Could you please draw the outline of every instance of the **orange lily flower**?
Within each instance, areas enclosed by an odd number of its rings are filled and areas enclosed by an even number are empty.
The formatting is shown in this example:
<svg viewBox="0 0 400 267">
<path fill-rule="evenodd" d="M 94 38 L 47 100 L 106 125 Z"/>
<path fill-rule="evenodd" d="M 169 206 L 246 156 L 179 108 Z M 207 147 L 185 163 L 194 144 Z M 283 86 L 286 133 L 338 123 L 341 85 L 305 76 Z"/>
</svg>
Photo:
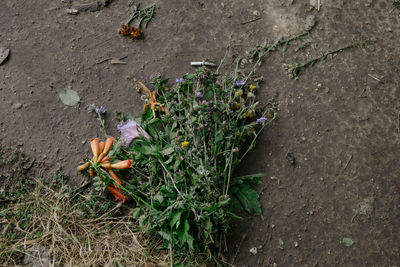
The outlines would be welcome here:
<svg viewBox="0 0 400 267">
<path fill-rule="evenodd" d="M 133 160 L 125 160 L 123 161 L 122 161 L 112 164 L 111 167 L 113 169 L 127 169 L 131 167 L 133 162 Z"/>
<path fill-rule="evenodd" d="M 114 140 L 113 137 L 109 137 L 105 142 L 99 142 L 99 138 L 95 138 L 91 139 L 90 144 L 93 155 L 93 159 L 92 159 L 94 163 L 100 163 L 100 165 L 103 169 L 107 170 L 110 176 L 114 181 L 120 185 L 122 185 L 122 181 L 118 177 L 112 169 L 127 169 L 132 166 L 133 160 L 124 160 L 113 164 L 109 163 L 111 158 L 107 155 L 111 148 Z M 121 199 L 125 204 L 126 198 L 121 190 L 114 184 L 111 184 L 105 188 L 110 191 L 114 195 L 116 199 Z M 91 177 L 95 177 L 95 170 L 91 167 L 89 162 L 87 162 L 77 167 L 77 171 L 82 171 L 89 168 L 89 173 Z"/>
<path fill-rule="evenodd" d="M 138 92 L 141 93 L 145 93 L 148 97 L 149 98 L 149 102 L 144 105 L 143 110 L 143 115 L 148 107 L 149 107 L 152 109 L 154 117 L 155 116 L 155 110 L 159 110 L 164 112 L 165 114 L 169 114 L 169 113 L 166 107 L 164 107 L 161 103 L 157 102 L 157 90 L 154 90 L 152 93 L 143 83 L 139 82 L 138 83 Z"/>
<path fill-rule="evenodd" d="M 105 188 L 109 191 L 114 195 L 115 199 L 121 199 L 124 204 L 126 202 L 126 198 L 123 194 L 122 191 L 113 184 L 110 185 Z"/>
<path fill-rule="evenodd" d="M 96 137 L 96 138 L 91 139 L 90 142 L 92 152 L 93 156 L 93 161 L 96 162 L 97 162 L 97 158 L 99 154 L 99 148 L 100 150 L 99 143 L 99 138 Z"/>
</svg>

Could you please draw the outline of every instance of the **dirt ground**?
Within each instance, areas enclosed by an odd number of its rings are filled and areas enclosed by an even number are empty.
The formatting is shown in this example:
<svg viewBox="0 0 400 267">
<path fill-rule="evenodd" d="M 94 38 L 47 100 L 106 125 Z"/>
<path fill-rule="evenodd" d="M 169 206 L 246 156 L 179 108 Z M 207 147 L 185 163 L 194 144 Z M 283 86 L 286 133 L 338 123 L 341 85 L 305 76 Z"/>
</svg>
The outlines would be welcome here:
<svg viewBox="0 0 400 267">
<path fill-rule="evenodd" d="M 292 46 L 284 56 L 278 52 L 266 59 L 258 72 L 265 80 L 258 92 L 263 103 L 274 97 L 279 107 L 279 119 L 263 133 L 255 149 L 240 168 L 239 173 L 265 172 L 266 176 L 259 187 L 265 220 L 247 214 L 245 220 L 234 223 L 228 246 L 227 259 L 240 266 L 400 266 L 400 125 L 400 9 L 392 10 L 392 0 L 368 0 L 362 1 L 322 0 L 320 11 L 312 7 L 313 0 L 198 1 L 170 0 L 142 1 L 143 6 L 154 2 L 157 6 L 155 18 L 145 31 L 145 39 L 134 42 L 117 34 L 119 25 L 128 19 L 127 0 L 115 0 L 108 7 L 96 12 L 82 12 L 78 15 L 68 15 L 66 9 L 84 1 L 52 0 L 33 0 L 27 1 L 1 0 L 0 5 L 0 47 L 8 47 L 12 51 L 9 60 L 0 66 L 0 141 L 3 152 L 8 145 L 18 146 L 30 158 L 35 159 L 30 175 L 52 176 L 56 170 L 62 170 L 77 186 L 89 178 L 76 172 L 76 165 L 89 151 L 88 139 L 102 135 L 94 114 L 87 111 L 91 103 L 104 106 L 109 110 L 106 122 L 110 134 L 118 137 L 113 110 L 139 115 L 142 103 L 135 89 L 136 81 L 149 82 L 151 74 L 158 72 L 173 79 L 193 70 L 189 61 L 208 59 L 218 62 L 223 57 L 227 44 L 233 44 L 228 63 L 265 40 L 272 42 L 281 37 L 293 36 L 304 31 L 306 18 L 312 14 L 318 22 L 312 33 L 315 45 L 297 53 Z M 299 81 L 289 79 L 283 67 L 283 63 L 300 62 L 322 53 L 370 37 L 376 38 L 375 50 L 350 49 L 302 71 Z M 56 90 L 66 88 L 76 89 L 82 101 L 79 107 L 67 107 L 60 102 Z M 97 63 L 109 57 L 125 57 L 126 65 L 112 65 L 108 62 Z M 354 246 L 346 247 L 340 243 L 345 236 L 355 241 Z M 297 165 L 292 166 L 287 159 L 288 152 L 294 156 Z M 254 246 L 258 249 L 255 255 L 249 252 Z M 5 173 L 0 179 L 11 179 Z"/>
</svg>

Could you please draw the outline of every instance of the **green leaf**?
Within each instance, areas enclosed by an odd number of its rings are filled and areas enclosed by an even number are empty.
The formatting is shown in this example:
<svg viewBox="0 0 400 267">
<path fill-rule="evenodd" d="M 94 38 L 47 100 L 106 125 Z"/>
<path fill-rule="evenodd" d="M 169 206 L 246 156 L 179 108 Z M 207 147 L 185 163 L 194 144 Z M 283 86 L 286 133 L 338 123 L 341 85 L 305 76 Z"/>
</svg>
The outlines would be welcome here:
<svg viewBox="0 0 400 267">
<path fill-rule="evenodd" d="M 258 214 L 262 215 L 261 205 L 260 204 L 258 200 L 259 197 L 257 192 L 251 189 L 250 185 L 244 184 L 239 184 L 232 186 L 232 187 L 228 193 L 231 199 L 230 201 L 231 207 L 235 210 L 245 210 L 250 213 L 253 211 L 257 213 Z"/>
<path fill-rule="evenodd" d="M 80 102 L 80 98 L 76 91 L 69 89 L 60 89 L 62 90 L 57 90 L 60 100 L 66 105 L 70 106 L 74 106 Z"/>
<path fill-rule="evenodd" d="M 122 144 L 121 145 L 121 141 L 118 141 L 114 143 L 111 149 L 108 153 L 108 156 L 112 159 L 118 154 L 120 153 Z"/>
<path fill-rule="evenodd" d="M 343 246 L 348 247 L 352 246 L 355 242 L 350 238 L 343 238 L 341 242 Z"/>
<path fill-rule="evenodd" d="M 132 215 L 133 219 L 138 219 L 140 215 L 141 211 L 142 210 L 138 207 L 136 208 L 132 211 Z"/>
<path fill-rule="evenodd" d="M 204 99 L 207 101 L 211 100 L 213 97 L 213 91 L 211 90 L 207 90 L 209 91 L 206 91 L 204 95 Z"/>
<path fill-rule="evenodd" d="M 147 108 L 142 116 L 141 122 L 144 124 L 147 124 L 149 120 L 150 120 L 154 117 L 153 114 L 152 110 L 151 108 Z"/>
<path fill-rule="evenodd" d="M 155 195 L 154 198 L 156 200 L 161 204 L 163 202 L 164 198 L 161 194 L 159 194 L 159 193 Z"/>
<path fill-rule="evenodd" d="M 181 210 L 173 212 L 172 216 L 171 217 L 170 226 L 171 230 L 174 226 L 180 219 L 183 212 L 184 211 Z M 178 223 L 176 227 L 179 227 L 179 225 Z"/>
<path fill-rule="evenodd" d="M 232 181 L 233 181 L 232 184 L 244 184 L 242 183 L 249 184 L 256 184 L 260 183 L 261 177 L 265 176 L 265 174 L 261 173 L 257 173 L 255 174 L 247 175 L 233 178 Z"/>
<path fill-rule="evenodd" d="M 157 233 L 162 236 L 165 240 L 169 241 L 173 240 L 171 238 L 171 236 L 169 233 L 162 231 L 158 231 Z"/>
<path fill-rule="evenodd" d="M 176 150 L 171 146 L 161 151 L 161 154 L 165 156 L 166 155 L 168 155 L 174 152 Z"/>
</svg>

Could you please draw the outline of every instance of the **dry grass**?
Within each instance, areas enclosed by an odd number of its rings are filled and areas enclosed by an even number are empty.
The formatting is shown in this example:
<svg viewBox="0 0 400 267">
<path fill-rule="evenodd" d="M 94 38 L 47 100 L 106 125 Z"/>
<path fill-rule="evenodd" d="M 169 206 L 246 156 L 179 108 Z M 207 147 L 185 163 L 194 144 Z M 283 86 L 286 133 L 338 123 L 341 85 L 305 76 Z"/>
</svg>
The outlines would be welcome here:
<svg viewBox="0 0 400 267">
<path fill-rule="evenodd" d="M 152 240 L 153 246 L 144 246 L 150 242 L 150 238 L 137 230 L 137 222 L 129 216 L 117 216 L 118 205 L 111 210 L 99 217 L 91 219 L 82 212 L 78 205 L 85 199 L 78 192 L 69 190 L 63 184 L 59 190 L 54 190 L 38 181 L 34 191 L 25 196 L 25 200 L 7 206 L 2 210 L 8 214 L 0 219 L 1 238 L 0 243 L 0 265 L 13 265 L 20 264 L 23 256 L 27 254 L 34 255 L 30 250 L 39 247 L 47 248 L 49 252 L 48 259 L 40 259 L 40 254 L 36 260 L 44 266 L 169 266 L 169 257 L 167 252 L 158 249 L 160 245 L 159 241 Z M 15 234 L 12 239 L 5 240 L 6 232 Z M 48 260 L 45 265 L 43 260 Z"/>
</svg>

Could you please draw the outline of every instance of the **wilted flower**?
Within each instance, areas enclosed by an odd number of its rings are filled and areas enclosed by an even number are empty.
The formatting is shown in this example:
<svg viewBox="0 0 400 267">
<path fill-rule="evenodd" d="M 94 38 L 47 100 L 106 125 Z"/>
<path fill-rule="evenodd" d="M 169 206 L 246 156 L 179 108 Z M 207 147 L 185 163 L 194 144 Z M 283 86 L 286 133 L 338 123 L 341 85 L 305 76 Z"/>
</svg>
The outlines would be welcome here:
<svg viewBox="0 0 400 267">
<path fill-rule="evenodd" d="M 201 98 L 203 97 L 203 94 L 200 92 L 198 91 L 195 93 L 196 97 Z"/>
<path fill-rule="evenodd" d="M 143 32 L 141 29 L 135 27 L 131 27 L 128 25 L 121 25 L 121 29 L 119 31 L 120 34 L 124 36 L 128 36 L 132 38 L 133 39 L 141 37 L 141 36 Z"/>
<path fill-rule="evenodd" d="M 150 137 L 141 127 L 138 123 L 132 120 L 129 120 L 125 122 L 121 122 L 117 127 L 117 128 L 121 133 L 121 141 L 124 146 L 128 146 L 131 142 L 134 139 L 139 136 L 143 136 L 144 138 L 149 139 Z"/>
<path fill-rule="evenodd" d="M 234 86 L 237 87 L 245 85 L 245 81 L 243 80 L 237 80 L 236 82 L 235 80 Z"/>
<path fill-rule="evenodd" d="M 266 119 L 268 118 L 262 117 L 257 119 L 257 123 L 262 123 L 268 120 Z"/>
</svg>

